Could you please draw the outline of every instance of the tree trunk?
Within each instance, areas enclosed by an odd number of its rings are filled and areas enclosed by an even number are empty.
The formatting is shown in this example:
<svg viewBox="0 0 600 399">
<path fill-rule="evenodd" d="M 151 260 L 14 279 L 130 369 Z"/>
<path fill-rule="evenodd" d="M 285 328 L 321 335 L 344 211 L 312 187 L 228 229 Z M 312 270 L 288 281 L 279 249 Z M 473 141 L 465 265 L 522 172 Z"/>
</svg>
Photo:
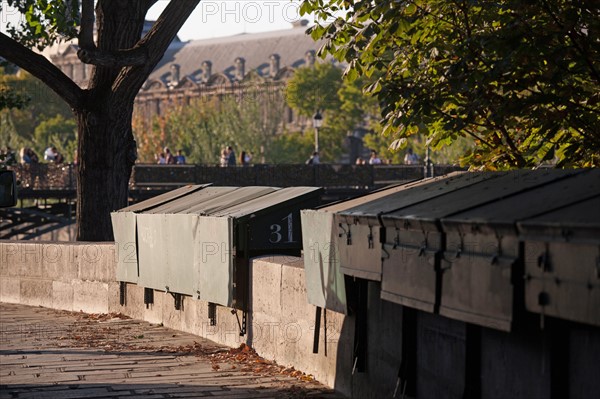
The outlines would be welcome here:
<svg viewBox="0 0 600 399">
<path fill-rule="evenodd" d="M 136 156 L 135 143 L 131 127 L 133 104 L 113 103 L 101 101 L 92 108 L 76 112 L 79 124 L 77 199 L 77 241 L 114 241 L 110 213 L 128 205 L 128 183 Z"/>
</svg>

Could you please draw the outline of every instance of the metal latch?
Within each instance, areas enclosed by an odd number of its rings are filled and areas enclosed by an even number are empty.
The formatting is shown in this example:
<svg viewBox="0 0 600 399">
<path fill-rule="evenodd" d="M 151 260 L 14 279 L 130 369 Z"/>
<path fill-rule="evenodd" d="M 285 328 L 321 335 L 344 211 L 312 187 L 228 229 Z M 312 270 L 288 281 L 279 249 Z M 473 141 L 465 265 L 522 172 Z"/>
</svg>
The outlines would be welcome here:
<svg viewBox="0 0 600 399">
<path fill-rule="evenodd" d="M 350 226 L 348 226 L 348 230 L 345 229 L 342 223 L 339 223 L 339 228 L 343 231 L 337 236 L 341 237 L 345 234 L 347 238 L 347 245 L 352 245 L 352 241 L 351 236 Z"/>
<path fill-rule="evenodd" d="M 239 336 L 243 336 L 246 335 L 247 331 L 247 315 L 248 315 L 247 311 L 242 311 L 242 317 L 241 322 L 236 309 L 231 309 L 231 314 L 235 315 L 238 324 L 239 330 Z"/>
<path fill-rule="evenodd" d="M 396 228 L 396 237 L 394 238 L 394 242 L 393 249 L 396 249 L 400 244 L 400 237 L 399 230 L 400 229 Z"/>
<path fill-rule="evenodd" d="M 209 302 L 208 305 L 208 315 L 210 326 L 216 326 L 217 324 L 217 304 L 215 303 Z"/>
<path fill-rule="evenodd" d="M 550 272 L 551 270 L 550 258 L 547 252 L 542 253 L 538 258 L 538 266 L 540 269 L 541 267 L 544 272 Z"/>
<path fill-rule="evenodd" d="M 126 304 L 126 297 L 127 283 L 123 281 L 121 281 L 119 287 L 120 301 L 120 305 L 123 306 Z"/>
<path fill-rule="evenodd" d="M 144 290 L 144 303 L 147 309 L 149 309 L 150 305 L 153 305 L 154 303 L 154 290 L 151 288 L 145 287 Z"/>
</svg>

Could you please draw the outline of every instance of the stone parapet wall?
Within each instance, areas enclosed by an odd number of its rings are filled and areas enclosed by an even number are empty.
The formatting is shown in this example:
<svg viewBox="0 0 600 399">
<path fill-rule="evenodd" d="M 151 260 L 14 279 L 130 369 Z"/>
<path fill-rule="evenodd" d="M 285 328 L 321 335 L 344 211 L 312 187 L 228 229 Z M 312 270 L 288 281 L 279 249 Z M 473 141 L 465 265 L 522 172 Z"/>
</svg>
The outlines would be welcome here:
<svg viewBox="0 0 600 399">
<path fill-rule="evenodd" d="M 170 293 L 153 291 L 153 303 L 144 303 L 144 287 L 127 283 L 123 292 L 116 277 L 116 255 L 114 243 L 68 243 L 0 241 L 0 301 L 92 313 L 119 313 L 210 339 L 218 343 L 236 347 L 243 343 L 250 345 L 264 358 L 309 374 L 319 381 L 348 396 L 367 398 L 400 397 L 404 389 L 410 397 L 425 398 L 436 397 L 463 398 L 468 391 L 481 398 L 541 398 L 566 397 L 579 398 L 598 397 L 600 382 L 598 378 L 600 347 L 600 329 L 594 327 L 548 317 L 543 318 L 544 328 L 540 328 L 539 315 L 527 314 L 526 329 L 504 332 L 412 309 L 381 299 L 381 282 L 360 282 L 360 301 L 348 301 L 355 313 L 350 316 L 328 311 L 321 317 L 318 353 L 313 353 L 316 307 L 307 303 L 303 259 L 273 256 L 253 259 L 250 268 L 250 303 L 245 336 L 239 334 L 243 318 L 242 312 L 219 306 L 214 319 L 209 318 L 209 303 L 185 296 L 178 311 L 175 307 L 175 298 Z M 120 303 L 122 292 L 124 304 Z"/>
<path fill-rule="evenodd" d="M 17 303 L 73 311 L 82 311 L 92 313 L 108 313 L 114 306 L 112 292 L 118 291 L 118 284 L 115 280 L 115 247 L 113 243 L 71 243 L 0 241 L 0 302 Z"/>
<path fill-rule="evenodd" d="M 0 301 L 89 313 L 121 313 L 134 318 L 160 324 L 170 328 L 195 334 L 232 347 L 245 343 L 252 346 L 262 357 L 307 373 L 326 385 L 340 389 L 336 368 L 339 352 L 348 357 L 344 363 L 349 364 L 352 344 L 347 333 L 342 337 L 340 333 L 345 319 L 343 315 L 327 310 L 327 325 L 321 322 L 319 353 L 313 354 L 315 307 L 307 303 L 302 258 L 268 257 L 256 259 L 251 264 L 250 310 L 247 320 L 247 334 L 240 337 L 240 324 L 243 320 L 243 312 L 217 306 L 215 325 L 210 322 L 208 303 L 188 296 L 183 298 L 181 309 L 176 311 L 174 297 L 169 293 L 154 291 L 154 303 L 144 304 L 144 288 L 133 284 L 126 284 L 124 296 L 125 304 L 120 305 L 120 284 L 116 280 L 116 251 L 114 243 L 72 243 L 0 241 Z M 340 344 L 347 348 L 340 352 Z"/>
</svg>

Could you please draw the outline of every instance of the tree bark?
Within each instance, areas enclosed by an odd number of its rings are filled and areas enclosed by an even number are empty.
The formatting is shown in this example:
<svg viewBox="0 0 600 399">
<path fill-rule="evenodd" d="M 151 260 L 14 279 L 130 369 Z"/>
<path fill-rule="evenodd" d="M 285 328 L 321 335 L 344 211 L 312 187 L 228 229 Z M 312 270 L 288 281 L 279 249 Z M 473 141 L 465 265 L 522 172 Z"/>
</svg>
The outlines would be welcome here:
<svg viewBox="0 0 600 399">
<path fill-rule="evenodd" d="M 77 187 L 77 239 L 88 241 L 114 241 L 111 222 L 110 213 L 127 205 L 128 201 L 128 183 L 136 156 L 135 143 L 132 132 L 131 123 L 133 106 L 121 103 L 113 104 L 99 102 L 95 107 L 77 112 L 79 128 L 79 157 Z"/>
<path fill-rule="evenodd" d="M 85 1 L 84 26 L 81 33 L 82 50 L 79 55 L 84 59 L 86 54 L 106 57 L 94 67 L 86 90 L 83 90 L 49 61 L 0 32 L 0 55 L 36 76 L 62 97 L 72 108 L 78 120 L 77 241 L 113 241 L 110 212 L 127 206 L 129 177 L 136 159 L 136 146 L 132 131 L 132 119 L 134 99 L 143 83 L 159 61 L 181 27 L 200 0 L 171 0 L 146 37 L 141 38 L 145 15 L 155 0 L 97 0 L 95 9 L 98 34 L 97 47 L 93 41 L 91 27 L 93 1 Z M 124 59 L 124 55 L 138 55 L 136 59 Z M 139 61 L 140 53 L 144 58 L 144 64 Z"/>
</svg>

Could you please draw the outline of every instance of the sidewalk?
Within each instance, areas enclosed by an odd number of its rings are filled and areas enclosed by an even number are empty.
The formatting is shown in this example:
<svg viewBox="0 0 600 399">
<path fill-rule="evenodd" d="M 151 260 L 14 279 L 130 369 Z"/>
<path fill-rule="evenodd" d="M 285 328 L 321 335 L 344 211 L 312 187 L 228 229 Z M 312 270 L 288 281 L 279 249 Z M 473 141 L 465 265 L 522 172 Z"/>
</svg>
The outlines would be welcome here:
<svg viewBox="0 0 600 399">
<path fill-rule="evenodd" d="M 116 314 L 106 315 L 91 315 L 18 305 L 0 303 L 0 399 L 24 398 L 171 398 L 218 397 L 231 399 L 252 398 L 337 398 L 341 397 L 293 368 L 286 369 L 258 357 L 251 348 L 244 346 L 237 349 L 229 349 L 197 336 L 170 330 L 164 327 L 126 318 Z"/>
</svg>

